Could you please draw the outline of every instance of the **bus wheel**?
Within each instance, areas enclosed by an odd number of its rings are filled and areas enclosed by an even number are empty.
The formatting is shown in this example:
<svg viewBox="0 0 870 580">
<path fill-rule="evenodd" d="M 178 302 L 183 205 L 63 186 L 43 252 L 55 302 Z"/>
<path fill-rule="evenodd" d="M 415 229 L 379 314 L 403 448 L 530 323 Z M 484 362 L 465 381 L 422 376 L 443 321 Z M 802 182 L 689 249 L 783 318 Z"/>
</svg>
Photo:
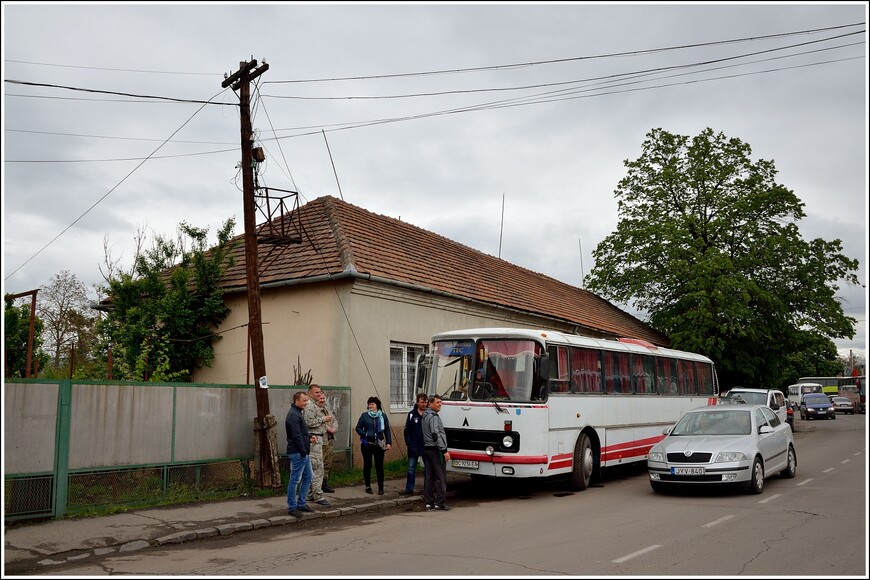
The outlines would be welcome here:
<svg viewBox="0 0 870 580">
<path fill-rule="evenodd" d="M 588 488 L 590 483 L 594 467 L 594 460 L 592 446 L 586 434 L 580 434 L 574 448 L 573 459 L 573 465 L 570 480 L 571 489 L 575 491 L 582 491 Z"/>
</svg>

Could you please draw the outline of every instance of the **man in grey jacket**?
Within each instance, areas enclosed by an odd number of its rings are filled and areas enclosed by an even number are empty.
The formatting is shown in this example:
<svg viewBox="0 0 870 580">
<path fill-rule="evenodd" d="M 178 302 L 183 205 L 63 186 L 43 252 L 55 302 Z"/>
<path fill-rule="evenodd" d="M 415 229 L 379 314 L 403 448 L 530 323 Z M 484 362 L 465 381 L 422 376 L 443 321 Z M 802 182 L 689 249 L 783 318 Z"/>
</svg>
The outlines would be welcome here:
<svg viewBox="0 0 870 580">
<path fill-rule="evenodd" d="M 446 511 L 452 508 L 446 505 L 447 463 L 450 459 L 447 443 L 446 433 L 438 413 L 442 406 L 442 398 L 437 394 L 429 397 L 429 405 L 423 414 L 422 423 L 424 451 L 423 455 L 426 468 L 424 472 L 424 499 L 427 509 L 435 511 Z"/>
</svg>

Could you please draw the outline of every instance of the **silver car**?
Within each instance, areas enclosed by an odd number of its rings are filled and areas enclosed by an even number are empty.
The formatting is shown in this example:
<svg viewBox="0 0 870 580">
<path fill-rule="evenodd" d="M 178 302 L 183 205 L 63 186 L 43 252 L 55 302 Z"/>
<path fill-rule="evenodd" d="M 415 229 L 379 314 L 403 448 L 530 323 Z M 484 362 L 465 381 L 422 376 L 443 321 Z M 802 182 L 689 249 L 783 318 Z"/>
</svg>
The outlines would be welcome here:
<svg viewBox="0 0 870 580">
<path fill-rule="evenodd" d="M 647 465 L 652 489 L 657 492 L 694 486 L 732 485 L 745 488 L 752 493 L 762 493 L 765 479 L 776 473 L 785 478 L 795 478 L 797 461 L 791 429 L 767 405 L 715 405 L 695 409 L 686 413 L 673 428 L 665 430 L 665 438 L 653 446 L 648 455 Z"/>
<path fill-rule="evenodd" d="M 846 397 L 842 396 L 831 396 L 830 399 L 835 412 L 839 412 L 849 414 L 855 414 L 855 407 L 850 399 Z"/>
</svg>

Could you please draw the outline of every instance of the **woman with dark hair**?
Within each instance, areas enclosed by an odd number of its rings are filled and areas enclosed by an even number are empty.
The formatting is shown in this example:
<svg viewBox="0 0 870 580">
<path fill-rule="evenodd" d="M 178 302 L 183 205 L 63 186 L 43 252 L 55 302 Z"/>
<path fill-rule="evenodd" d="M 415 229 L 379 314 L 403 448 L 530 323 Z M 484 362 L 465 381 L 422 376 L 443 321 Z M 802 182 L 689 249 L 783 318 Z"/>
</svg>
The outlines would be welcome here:
<svg viewBox="0 0 870 580">
<path fill-rule="evenodd" d="M 368 410 L 362 413 L 356 426 L 355 430 L 361 439 L 361 453 L 363 460 L 363 473 L 366 493 L 372 494 L 371 478 L 372 458 L 374 461 L 378 486 L 378 495 L 384 495 L 384 453 L 391 448 L 391 431 L 387 415 L 383 413 L 380 398 L 372 396 L 367 401 Z"/>
</svg>

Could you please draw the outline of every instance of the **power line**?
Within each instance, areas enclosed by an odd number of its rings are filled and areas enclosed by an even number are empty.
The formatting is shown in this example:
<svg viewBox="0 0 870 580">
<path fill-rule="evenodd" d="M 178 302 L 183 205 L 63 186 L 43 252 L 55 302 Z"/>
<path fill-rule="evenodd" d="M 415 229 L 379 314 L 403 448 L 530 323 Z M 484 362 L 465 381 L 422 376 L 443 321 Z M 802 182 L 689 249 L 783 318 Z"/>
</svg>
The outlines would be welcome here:
<svg viewBox="0 0 870 580">
<path fill-rule="evenodd" d="M 26 265 L 40 254 L 89 213 L 112 193 L 125 181 L 143 165 L 151 156 L 144 159 L 114 186 L 65 228 L 23 263 L 6 276 L 5 280 L 7 280 L 18 271 Z M 152 152 L 152 155 L 165 145 L 176 134 L 190 122 L 199 112 L 203 110 L 208 102 L 205 102 L 161 144 Z M 213 96 L 212 100 L 221 94 L 225 91 L 224 89 Z"/>
<path fill-rule="evenodd" d="M 239 106 L 233 103 L 216 103 L 209 101 L 196 100 L 150 95 L 144 95 L 129 93 L 85 88 L 51 84 L 8 79 L 3 80 L 8 83 L 29 86 L 34 86 L 95 93 L 151 99 L 164 100 L 175 102 L 202 104 L 210 104 L 224 106 Z"/>
<path fill-rule="evenodd" d="M 112 136 L 102 135 L 56 132 L 31 130 L 13 129 L 5 128 L 3 131 L 29 134 L 50 135 L 102 139 L 119 140 L 142 141 L 161 142 L 165 140 L 160 139 L 133 137 Z M 170 143 L 187 144 L 200 144 L 223 145 L 235 145 L 235 143 L 225 142 L 203 141 L 179 140 L 171 140 Z"/>
<path fill-rule="evenodd" d="M 379 75 L 309 79 L 266 81 L 262 84 L 280 84 L 378 79 L 460 73 L 493 70 L 502 70 L 583 60 L 641 55 L 662 52 L 761 40 L 804 34 L 808 34 L 857 26 L 865 26 L 863 22 L 849 24 L 767 35 L 701 43 L 632 51 L 627 51 L 597 55 L 562 58 L 511 64 L 474 67 Z"/>
<path fill-rule="evenodd" d="M 278 95 L 265 94 L 261 96 L 280 99 L 307 100 L 369 100 L 394 99 L 439 96 L 459 94 L 524 90 L 582 83 L 600 80 L 613 80 L 632 75 L 646 75 L 680 69 L 697 67 L 750 57 L 830 40 L 863 33 L 862 31 L 855 33 L 777 48 L 717 59 L 686 64 L 654 68 L 589 78 L 538 84 L 507 87 L 496 87 L 473 89 L 440 91 L 424 93 L 417 93 L 394 95 L 351 95 L 320 97 L 313 97 L 290 95 Z M 812 50 L 745 63 L 739 63 L 731 66 L 739 66 L 783 58 L 792 58 L 809 54 L 864 44 L 864 42 L 856 42 L 837 46 Z"/>
<path fill-rule="evenodd" d="M 831 64 L 864 58 L 864 55 L 791 66 L 679 82 L 621 89 L 620 87 L 651 81 L 649 79 L 606 85 L 601 87 L 564 89 L 531 95 L 411 115 L 374 120 L 304 126 L 272 130 L 277 136 L 277 131 L 304 131 L 296 134 L 261 139 L 269 141 L 309 136 L 326 130 L 333 132 L 428 118 L 445 115 L 498 109 L 620 94 L 679 86 L 772 73 L 801 68 Z M 70 160 L 4 160 L 4 163 L 77 163 L 135 161 L 149 158 L 134 157 L 136 158 L 121 158 Z M 673 78 L 761 62 L 789 58 L 795 55 L 786 55 L 768 59 L 692 72 L 686 72 L 661 78 Z M 203 152 L 157 156 L 148 156 L 154 159 L 165 159 L 226 153 L 237 149 L 223 149 Z M 651 71 L 642 71 L 617 75 L 630 79 L 630 75 L 640 76 L 679 67 L 665 67 Z M 612 83 L 619 79 L 608 77 L 602 77 Z M 821 49 L 815 52 L 830 49 Z"/>
<path fill-rule="evenodd" d="M 5 59 L 4 62 L 11 63 L 55 67 L 89 70 L 95 70 L 117 72 L 125 72 L 155 74 L 182 75 L 187 76 L 195 75 L 206 76 L 219 76 L 223 73 L 190 72 L 129 69 L 89 66 L 71 65 L 55 63 L 49 63 L 9 59 Z"/>
</svg>

